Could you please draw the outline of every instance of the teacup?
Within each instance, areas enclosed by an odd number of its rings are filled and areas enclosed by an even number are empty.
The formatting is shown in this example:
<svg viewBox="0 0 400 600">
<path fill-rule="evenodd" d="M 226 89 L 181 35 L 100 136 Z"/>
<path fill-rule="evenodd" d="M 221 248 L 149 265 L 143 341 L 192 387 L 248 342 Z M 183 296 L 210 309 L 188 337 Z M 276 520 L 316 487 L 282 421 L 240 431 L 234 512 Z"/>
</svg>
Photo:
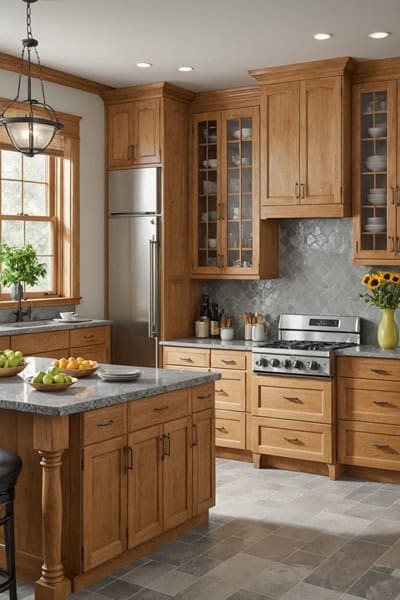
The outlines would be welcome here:
<svg viewBox="0 0 400 600">
<path fill-rule="evenodd" d="M 79 315 L 75 312 L 61 312 L 59 313 L 62 320 L 69 321 L 75 319 Z"/>
</svg>

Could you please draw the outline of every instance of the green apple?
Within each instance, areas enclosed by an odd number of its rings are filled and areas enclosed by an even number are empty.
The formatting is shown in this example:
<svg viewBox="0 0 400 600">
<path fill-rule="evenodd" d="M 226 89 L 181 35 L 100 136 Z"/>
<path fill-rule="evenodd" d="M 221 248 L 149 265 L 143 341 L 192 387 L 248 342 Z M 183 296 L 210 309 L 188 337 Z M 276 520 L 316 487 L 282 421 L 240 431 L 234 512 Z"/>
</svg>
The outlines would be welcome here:
<svg viewBox="0 0 400 600">
<path fill-rule="evenodd" d="M 7 359 L 4 365 L 4 368 L 10 368 L 9 360 Z"/>
<path fill-rule="evenodd" d="M 64 375 L 64 382 L 67 383 L 72 383 L 72 379 L 69 375 L 65 374 L 67 375 Z"/>
<path fill-rule="evenodd" d="M 53 376 L 51 374 L 47 373 L 46 373 L 43 378 L 43 384 L 49 385 L 53 384 Z"/>
<path fill-rule="evenodd" d="M 3 368 L 5 364 L 7 359 L 5 355 L 3 353 L 1 354 L 0 355 L 0 368 Z"/>
<path fill-rule="evenodd" d="M 8 349 L 9 350 L 5 350 L 4 353 L 5 354 L 7 358 L 13 358 L 14 356 L 14 352 L 12 350 Z"/>
<path fill-rule="evenodd" d="M 59 368 L 55 367 L 50 367 L 47 369 L 47 373 L 53 376 L 53 377 L 57 375 L 61 372 Z"/>
<path fill-rule="evenodd" d="M 13 358 L 8 359 L 9 366 L 14 368 L 19 366 L 19 359 L 15 357 Z"/>
<path fill-rule="evenodd" d="M 64 384 L 65 382 L 65 376 L 61 373 L 54 375 L 54 383 L 59 384 Z"/>
<path fill-rule="evenodd" d="M 35 383 L 43 383 L 43 379 L 45 375 L 46 374 L 42 371 L 40 371 L 34 376 L 33 381 Z"/>
<path fill-rule="evenodd" d="M 23 359 L 23 353 L 20 351 L 16 351 L 14 354 L 15 358 L 18 358 L 19 360 Z"/>
</svg>

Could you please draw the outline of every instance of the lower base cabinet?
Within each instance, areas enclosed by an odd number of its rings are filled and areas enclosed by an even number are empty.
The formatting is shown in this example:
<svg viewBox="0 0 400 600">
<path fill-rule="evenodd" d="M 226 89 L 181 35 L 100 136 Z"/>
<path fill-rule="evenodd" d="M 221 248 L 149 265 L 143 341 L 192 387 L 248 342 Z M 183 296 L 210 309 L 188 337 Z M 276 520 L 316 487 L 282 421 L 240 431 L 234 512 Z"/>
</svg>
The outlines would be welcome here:
<svg viewBox="0 0 400 600">
<path fill-rule="evenodd" d="M 214 430 L 215 426 L 214 409 L 209 409 L 193 414 L 192 418 L 193 434 L 192 442 L 193 450 L 193 516 L 203 513 L 215 504 L 215 449 Z"/>
</svg>

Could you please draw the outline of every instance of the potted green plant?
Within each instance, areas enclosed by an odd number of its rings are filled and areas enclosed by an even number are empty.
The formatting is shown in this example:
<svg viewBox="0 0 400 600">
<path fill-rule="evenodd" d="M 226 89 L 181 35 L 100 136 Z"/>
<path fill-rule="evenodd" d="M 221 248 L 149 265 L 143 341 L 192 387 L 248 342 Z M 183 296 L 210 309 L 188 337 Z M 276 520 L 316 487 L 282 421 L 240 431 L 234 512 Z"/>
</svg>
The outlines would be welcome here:
<svg viewBox="0 0 400 600">
<path fill-rule="evenodd" d="M 45 264 L 39 262 L 36 251 L 31 244 L 22 247 L 12 246 L 5 244 L 0 244 L 0 262 L 1 266 L 0 279 L 1 285 L 11 288 L 11 296 L 13 300 L 21 302 L 23 295 L 23 285 L 24 283 L 32 287 L 36 285 L 46 274 L 47 270 Z"/>
</svg>

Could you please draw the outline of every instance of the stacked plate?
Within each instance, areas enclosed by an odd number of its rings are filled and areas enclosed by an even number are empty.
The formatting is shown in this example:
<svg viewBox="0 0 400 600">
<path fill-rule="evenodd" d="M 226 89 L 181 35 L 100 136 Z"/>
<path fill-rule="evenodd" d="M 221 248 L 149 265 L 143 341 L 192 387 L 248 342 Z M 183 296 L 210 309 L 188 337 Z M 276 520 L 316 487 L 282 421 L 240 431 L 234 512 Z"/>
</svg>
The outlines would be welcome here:
<svg viewBox="0 0 400 600">
<path fill-rule="evenodd" d="M 386 218 L 384 217 L 369 217 L 368 220 L 367 224 L 365 226 L 365 231 L 373 233 L 377 233 L 384 232 L 386 229 Z"/>
<path fill-rule="evenodd" d="M 370 188 L 368 194 L 368 201 L 370 204 L 377 205 L 385 205 L 386 203 L 386 194 L 387 196 L 386 188 Z"/>
<path fill-rule="evenodd" d="M 137 379 L 141 374 L 141 370 L 136 368 L 122 367 L 101 367 L 97 372 L 97 374 L 102 380 L 107 381 L 122 382 L 127 381 L 131 381 Z"/>
<path fill-rule="evenodd" d="M 366 160 L 366 165 L 369 171 L 385 171 L 386 169 L 387 161 L 387 157 L 384 155 L 371 155 L 373 156 L 369 156 Z"/>
</svg>

